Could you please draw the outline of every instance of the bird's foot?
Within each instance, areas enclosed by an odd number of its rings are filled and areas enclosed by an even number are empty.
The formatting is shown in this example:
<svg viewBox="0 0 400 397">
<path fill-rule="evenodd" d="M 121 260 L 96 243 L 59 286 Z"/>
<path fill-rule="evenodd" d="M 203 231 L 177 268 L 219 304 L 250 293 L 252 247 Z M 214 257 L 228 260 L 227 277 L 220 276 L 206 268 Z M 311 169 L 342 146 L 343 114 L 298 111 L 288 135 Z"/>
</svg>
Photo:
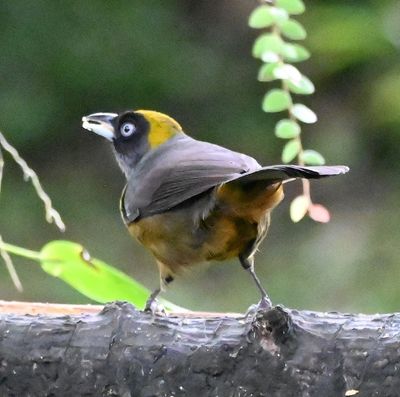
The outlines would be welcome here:
<svg viewBox="0 0 400 397">
<path fill-rule="evenodd" d="M 268 295 L 264 295 L 258 304 L 258 309 L 260 310 L 267 311 L 271 309 L 272 309 L 272 303 Z"/>
<path fill-rule="evenodd" d="M 144 311 L 150 313 L 154 315 L 160 315 L 164 316 L 167 314 L 163 305 L 156 300 L 158 299 L 152 299 L 150 298 L 146 303 L 146 305 L 144 309 Z"/>
<path fill-rule="evenodd" d="M 251 305 L 246 312 L 245 315 L 246 318 L 253 317 L 255 317 L 257 313 L 261 311 L 266 312 L 272 309 L 272 303 L 268 295 L 264 295 L 261 300 L 256 304 Z"/>
<path fill-rule="evenodd" d="M 144 310 L 145 312 L 149 312 L 153 314 L 154 315 L 158 314 L 159 315 L 165 315 L 165 310 L 164 306 L 159 303 L 156 298 L 157 298 L 161 291 L 160 287 L 152 292 L 147 301 Z"/>
</svg>

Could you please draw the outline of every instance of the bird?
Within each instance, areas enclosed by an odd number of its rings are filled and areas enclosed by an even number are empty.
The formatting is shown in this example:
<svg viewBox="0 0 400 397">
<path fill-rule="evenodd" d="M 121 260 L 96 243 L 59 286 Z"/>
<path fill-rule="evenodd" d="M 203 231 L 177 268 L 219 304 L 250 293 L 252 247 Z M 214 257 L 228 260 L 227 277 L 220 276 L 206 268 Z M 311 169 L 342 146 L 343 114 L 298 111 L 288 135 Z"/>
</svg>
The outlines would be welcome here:
<svg viewBox="0 0 400 397">
<path fill-rule="evenodd" d="M 254 258 L 259 246 L 266 236 L 270 224 L 271 212 L 284 198 L 283 184 L 299 178 L 314 179 L 344 174 L 350 169 L 346 166 L 316 166 L 280 165 L 262 166 L 252 157 L 215 144 L 194 139 L 185 133 L 180 124 L 170 116 L 153 110 L 128 110 L 117 113 L 95 113 L 82 117 L 82 127 L 110 141 L 117 162 L 127 180 L 120 201 L 120 212 L 130 234 L 152 253 L 157 263 L 160 276 L 160 285 L 149 296 L 145 309 L 152 311 L 158 296 L 183 270 L 199 263 L 237 258 L 243 268 L 249 272 L 261 295 L 261 300 L 268 308 L 273 304 L 255 271 Z"/>
</svg>

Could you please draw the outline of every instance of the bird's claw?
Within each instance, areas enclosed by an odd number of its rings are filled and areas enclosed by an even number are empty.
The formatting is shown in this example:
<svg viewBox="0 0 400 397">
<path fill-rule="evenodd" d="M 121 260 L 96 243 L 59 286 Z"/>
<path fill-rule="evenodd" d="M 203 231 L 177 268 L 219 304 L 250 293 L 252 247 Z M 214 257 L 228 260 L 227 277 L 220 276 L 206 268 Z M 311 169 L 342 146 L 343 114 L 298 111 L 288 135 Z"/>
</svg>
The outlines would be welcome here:
<svg viewBox="0 0 400 397">
<path fill-rule="evenodd" d="M 272 309 L 272 303 L 268 296 L 264 296 L 257 304 L 252 304 L 248 309 L 245 314 L 245 318 L 254 317 L 260 311 L 264 311 L 264 312 L 268 311 Z"/>
<path fill-rule="evenodd" d="M 154 315 L 161 315 L 165 316 L 166 314 L 166 312 L 164 306 L 161 304 L 155 299 L 149 299 L 146 303 L 146 305 L 144 309 L 144 312 L 150 313 Z"/>
<path fill-rule="evenodd" d="M 267 295 L 263 297 L 262 298 L 258 304 L 258 310 L 268 311 L 268 310 L 272 309 L 272 303 L 269 297 Z"/>
</svg>

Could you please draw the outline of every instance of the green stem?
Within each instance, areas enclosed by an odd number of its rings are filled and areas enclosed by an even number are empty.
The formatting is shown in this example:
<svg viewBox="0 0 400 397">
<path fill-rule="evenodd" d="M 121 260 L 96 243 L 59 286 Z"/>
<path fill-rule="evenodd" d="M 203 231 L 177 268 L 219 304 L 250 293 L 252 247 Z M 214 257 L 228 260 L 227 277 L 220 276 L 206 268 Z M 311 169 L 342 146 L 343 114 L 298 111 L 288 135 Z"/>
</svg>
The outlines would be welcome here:
<svg viewBox="0 0 400 397">
<path fill-rule="evenodd" d="M 37 251 L 30 250 L 13 245 L 6 243 L 0 243 L 0 248 L 12 254 L 24 257 L 30 259 L 34 260 L 39 261 L 41 260 L 41 256 L 40 252 L 35 252 Z"/>
<path fill-rule="evenodd" d="M 298 123 L 297 119 L 293 115 L 292 110 L 293 106 L 293 102 L 290 90 L 288 85 L 286 81 L 282 79 L 281 85 L 283 90 L 289 95 L 290 99 L 290 105 L 288 111 L 290 119 L 296 123 Z M 311 194 L 310 181 L 307 179 L 302 179 L 303 195 L 307 197 L 311 206 L 312 203 Z M 297 161 L 299 165 L 304 166 L 304 162 L 302 158 L 304 151 L 302 140 L 300 135 L 295 139 L 299 142 L 300 149 L 299 153 L 297 157 Z M 271 30 L 276 36 L 281 37 L 281 31 L 277 25 L 273 25 Z M 281 65 L 285 64 L 282 56 L 279 56 L 279 61 L 277 62 Z"/>
</svg>

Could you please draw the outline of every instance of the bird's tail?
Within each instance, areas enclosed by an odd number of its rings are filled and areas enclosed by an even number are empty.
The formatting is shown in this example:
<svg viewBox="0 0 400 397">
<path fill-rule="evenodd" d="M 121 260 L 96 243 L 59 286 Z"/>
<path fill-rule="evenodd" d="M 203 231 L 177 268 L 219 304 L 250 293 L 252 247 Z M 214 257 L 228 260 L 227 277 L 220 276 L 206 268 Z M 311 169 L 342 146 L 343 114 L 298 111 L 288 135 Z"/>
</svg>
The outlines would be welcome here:
<svg viewBox="0 0 400 397">
<path fill-rule="evenodd" d="M 314 179 L 337 175 L 346 173 L 349 169 L 347 166 L 311 166 L 279 165 L 264 167 L 252 172 L 241 175 L 221 185 L 217 191 L 217 197 L 226 205 L 231 207 L 235 213 L 258 221 L 265 215 L 266 211 L 270 210 L 279 204 L 283 197 L 282 183 L 298 178 Z"/>
<path fill-rule="evenodd" d="M 262 181 L 274 183 L 279 181 L 283 182 L 297 178 L 316 179 L 348 173 L 349 167 L 340 165 L 334 166 L 307 166 L 285 165 L 275 165 L 273 166 L 267 166 L 253 172 L 242 175 L 232 181 L 229 181 L 228 184 L 238 182 L 246 184 L 253 182 Z"/>
</svg>

